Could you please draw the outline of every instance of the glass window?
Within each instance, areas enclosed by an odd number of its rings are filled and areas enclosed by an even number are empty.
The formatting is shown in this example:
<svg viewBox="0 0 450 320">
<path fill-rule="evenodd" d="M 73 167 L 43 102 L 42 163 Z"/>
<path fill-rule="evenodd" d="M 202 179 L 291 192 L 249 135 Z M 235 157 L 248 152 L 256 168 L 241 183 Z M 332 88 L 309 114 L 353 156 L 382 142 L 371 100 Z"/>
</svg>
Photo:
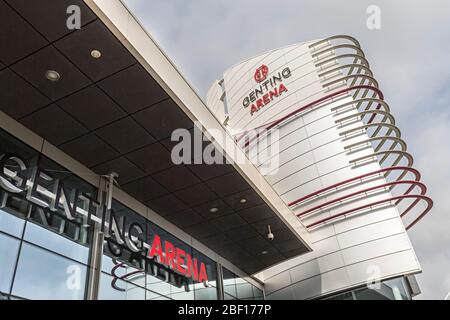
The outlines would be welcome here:
<svg viewBox="0 0 450 320">
<path fill-rule="evenodd" d="M 239 278 L 236 285 L 237 289 L 237 298 L 240 299 L 252 299 L 254 298 L 252 286 L 251 284 L 240 278 Z"/>
<path fill-rule="evenodd" d="M 145 273 L 143 269 L 137 268 L 129 264 L 122 262 L 117 259 L 109 257 L 110 256 L 103 255 L 102 264 L 102 269 L 104 273 L 107 273 L 114 277 L 117 277 L 140 286 L 145 287 Z"/>
<path fill-rule="evenodd" d="M 22 235 L 23 230 L 25 222 L 25 220 L 17 217 L 1 209 L 0 210 L 0 231 L 2 231 L 9 234 L 17 237 L 21 237 Z"/>
<path fill-rule="evenodd" d="M 379 283 L 379 287 L 369 288 L 362 288 L 354 291 L 357 300 L 408 300 L 410 299 L 405 289 L 403 278 L 396 278 Z"/>
<path fill-rule="evenodd" d="M 194 285 L 195 295 L 195 299 L 198 300 L 216 300 L 218 299 L 217 294 L 217 289 L 214 287 L 210 285 L 201 283 L 197 283 Z"/>
<path fill-rule="evenodd" d="M 237 298 L 233 296 L 226 293 L 224 293 L 224 300 L 237 300 Z"/>
<path fill-rule="evenodd" d="M 75 260 L 76 260 L 84 264 L 88 264 L 89 254 L 89 248 L 85 246 L 79 244 L 62 236 L 37 225 L 30 223 L 28 223 L 25 231 L 24 240 L 28 241 L 51 250 Z"/>
<path fill-rule="evenodd" d="M 11 237 L 4 235 L 0 233 L 0 260 L 1 264 L 0 275 L 0 292 L 9 293 L 13 275 L 19 247 L 20 243 L 19 241 Z"/>
<path fill-rule="evenodd" d="M 354 290 L 341 293 L 328 297 L 323 299 L 330 300 L 410 300 L 411 298 L 405 286 L 405 281 L 402 277 L 381 282 L 378 287 L 375 284 L 373 288 L 366 287 L 362 287 Z"/>
<path fill-rule="evenodd" d="M 0 129 L 0 159 L 4 160 L 5 164 L 0 173 L 4 176 L 7 181 L 14 185 L 22 185 L 21 188 L 25 187 L 26 178 L 30 176 L 33 168 L 37 164 L 39 153 L 17 139 L 8 134 L 4 131 Z M 18 193 L 8 193 L 0 187 L 0 202 L 3 206 L 0 210 L 0 230 L 21 238 L 25 219 L 27 215 L 29 206 L 25 198 L 26 191 Z M 21 167 L 18 161 L 6 157 L 13 154 L 18 155 L 24 160 L 26 168 Z M 11 178 L 11 174 L 16 174 L 20 180 L 15 180 Z"/>
<path fill-rule="evenodd" d="M 75 201 L 75 190 L 80 194 L 84 194 L 93 199 L 96 199 L 97 189 L 59 165 L 45 157 L 43 155 L 39 162 L 39 168 L 45 170 L 46 174 L 51 176 L 47 182 L 44 178 L 39 180 L 39 185 L 52 193 L 58 179 L 61 190 L 61 195 L 67 195 L 70 206 L 74 206 L 76 201 L 77 211 L 73 220 L 67 219 L 63 206 L 63 197 L 60 201 L 60 205 L 55 212 L 51 212 L 48 208 L 42 209 L 33 204 L 30 214 L 30 220 L 54 232 L 88 248 L 91 240 L 91 229 L 88 225 L 87 220 L 87 204 L 79 199 Z M 35 197 L 42 197 L 46 203 L 50 203 L 49 195 L 43 195 L 40 193 Z"/>
<path fill-rule="evenodd" d="M 331 296 L 324 299 L 325 300 L 354 300 L 352 292 L 346 292 L 344 293 L 343 293 Z"/>
<path fill-rule="evenodd" d="M 104 273 L 102 273 L 100 281 L 99 296 L 99 300 L 145 300 L 145 289 L 141 287 L 127 281 L 124 281 L 116 277 L 113 277 Z"/>
<path fill-rule="evenodd" d="M 8 300 L 8 295 L 4 294 L 1 292 L 0 293 L 0 301 L 4 300 Z"/>
<path fill-rule="evenodd" d="M 228 301 L 228 298 L 232 299 L 236 299 L 237 297 L 236 279 L 236 275 L 225 268 L 223 268 L 223 285 L 225 297 Z"/>
<path fill-rule="evenodd" d="M 406 288 L 405 279 L 403 278 L 395 278 L 397 279 L 393 279 L 385 281 L 382 283 L 391 289 L 395 300 L 407 300 L 411 299 L 411 298 L 407 289 Z"/>
<path fill-rule="evenodd" d="M 37 160 L 38 152 L 24 143 L 14 137 L 5 131 L 0 128 L 0 154 L 10 153 L 18 154 L 26 160 L 30 162 Z"/>
<path fill-rule="evenodd" d="M 156 235 L 160 237 L 163 248 L 166 246 L 166 241 L 185 252 L 185 254 L 197 259 L 200 267 L 200 262 L 204 262 L 208 278 L 212 282 L 205 287 L 204 283 L 194 285 L 193 281 L 167 265 L 161 263 L 156 259 L 149 258 L 148 253 L 148 249 L 144 248 L 139 252 L 134 252 L 125 244 L 118 244 L 113 232 L 105 241 L 105 246 L 102 264 L 102 271 L 114 277 L 118 277 L 146 289 L 146 300 L 173 299 L 191 300 L 200 296 L 207 298 L 217 299 L 216 284 L 216 264 L 205 256 L 200 254 L 193 254 L 190 246 L 152 223 L 130 209 L 113 200 L 112 208 L 118 221 L 120 221 L 121 217 L 125 217 L 125 230 L 133 222 L 137 222 L 142 228 L 145 234 L 135 234 L 140 240 L 144 240 L 149 245 L 151 245 Z M 162 255 L 165 256 L 165 248 Z"/>
<path fill-rule="evenodd" d="M 1 265 L 0 282 L 1 297 L 32 299 L 84 299 L 92 233 L 92 228 L 87 224 L 86 203 L 75 197 L 77 191 L 93 199 L 97 199 L 97 189 L 77 176 L 0 129 L 0 158 L 7 159 L 5 166 L 1 168 L 5 180 L 25 187 L 24 181 L 32 179 L 36 167 L 46 172 L 39 180 L 39 188 L 33 196 L 43 201 L 40 206 L 26 199 L 26 192 L 12 193 L 0 187 L 0 258 Z M 146 299 L 150 300 L 171 299 L 217 299 L 217 266 L 215 262 L 199 252 L 193 250 L 190 246 L 118 202 L 113 200 L 113 209 L 117 218 L 125 217 L 125 227 L 121 235 L 126 243 L 116 242 L 114 232 L 105 241 L 100 289 L 100 299 Z M 147 249 L 141 246 L 143 241 L 151 245 L 156 234 L 159 236 L 165 248 L 166 241 L 185 252 L 184 262 L 179 262 L 183 269 L 187 267 L 187 255 L 198 261 L 198 273 L 203 263 L 207 274 L 208 281 L 199 283 L 170 267 L 149 258 Z M 63 186 L 62 198 L 67 197 L 70 207 L 77 200 L 77 213 L 75 219 L 68 219 L 64 210 L 64 199 L 53 212 L 48 206 L 54 197 L 55 181 L 60 182 Z M 235 298 L 240 294 L 236 287 L 236 276 L 229 279 L 234 283 L 228 288 L 229 296 Z M 13 153 L 19 155 L 26 162 L 24 167 L 17 158 L 4 156 Z M 136 223 L 143 229 L 135 228 L 129 229 L 132 223 Z M 177 265 L 176 256 L 173 260 Z"/>
<path fill-rule="evenodd" d="M 83 265 L 29 244 L 24 243 L 21 250 L 16 275 L 14 281 L 12 294 L 18 296 L 28 299 L 47 300 L 78 300 L 84 298 L 87 268 Z"/>
<path fill-rule="evenodd" d="M 192 282 L 186 287 L 179 288 L 175 287 L 172 288 L 171 298 L 175 300 L 194 300 L 195 297 L 194 292 L 194 286 Z"/>
<path fill-rule="evenodd" d="M 198 300 L 218 300 L 217 290 L 216 285 L 217 287 L 217 266 L 215 262 L 203 254 L 194 249 L 193 250 L 193 255 L 199 262 L 199 269 L 200 267 L 200 262 L 203 262 L 205 265 L 208 278 L 208 283 L 194 283 L 195 299 Z"/>
<path fill-rule="evenodd" d="M 231 300 L 235 299 L 258 300 L 264 299 L 263 291 L 257 287 L 250 283 L 245 279 L 240 277 L 234 273 L 223 267 L 222 268 L 223 278 L 224 296 L 225 300 Z"/>
<path fill-rule="evenodd" d="M 255 286 L 253 286 L 254 299 L 257 300 L 262 300 L 264 299 L 264 295 L 263 291 Z"/>
<path fill-rule="evenodd" d="M 132 251 L 125 243 L 121 244 L 117 241 L 116 236 L 120 238 L 123 242 L 127 240 L 129 227 L 134 223 L 138 223 L 144 234 L 135 233 L 133 229 L 131 235 L 141 241 L 145 240 L 146 232 L 146 219 L 116 201 L 112 201 L 112 207 L 114 215 L 121 230 L 117 235 L 111 230 L 107 229 L 109 236 L 105 237 L 104 249 L 104 253 L 102 261 L 102 268 L 103 272 L 108 273 L 112 279 L 121 279 L 116 281 L 126 287 L 127 292 L 130 291 L 137 292 L 132 295 L 122 293 L 120 285 L 116 286 L 108 285 L 107 292 L 105 287 L 102 289 L 110 295 L 115 296 L 118 300 L 121 296 L 125 300 L 131 298 L 135 300 L 145 299 L 146 274 L 145 273 L 145 253 L 141 245 L 136 240 L 136 249 L 140 249 L 143 251 L 137 252 Z M 124 220 L 124 229 L 121 221 L 122 217 Z M 114 294 L 111 292 L 118 291 Z M 111 220 L 107 219 L 108 223 Z M 103 278 L 107 277 L 104 274 Z"/>
</svg>

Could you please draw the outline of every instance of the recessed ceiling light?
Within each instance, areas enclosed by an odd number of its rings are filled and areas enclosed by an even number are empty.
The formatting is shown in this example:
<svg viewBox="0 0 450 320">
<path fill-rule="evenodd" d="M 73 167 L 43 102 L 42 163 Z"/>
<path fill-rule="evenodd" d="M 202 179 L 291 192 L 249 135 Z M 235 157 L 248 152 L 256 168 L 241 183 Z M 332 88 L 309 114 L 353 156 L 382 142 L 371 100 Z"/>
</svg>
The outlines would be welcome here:
<svg viewBox="0 0 450 320">
<path fill-rule="evenodd" d="M 59 80 L 60 80 L 61 76 L 60 75 L 57 71 L 53 70 L 48 70 L 45 74 L 46 78 L 50 81 L 55 82 Z"/>
<path fill-rule="evenodd" d="M 95 49 L 91 51 L 91 56 L 95 59 L 97 59 L 101 58 L 102 54 L 99 50 L 97 50 Z"/>
<path fill-rule="evenodd" d="M 269 253 L 267 252 L 269 251 L 265 250 L 260 253 L 263 255 L 265 255 Z"/>
<path fill-rule="evenodd" d="M 241 200 L 240 198 L 240 203 L 244 204 L 245 203 L 247 202 L 247 199 L 243 198 Z"/>
<path fill-rule="evenodd" d="M 219 211 L 219 209 L 215 207 L 211 207 L 213 208 L 209 208 L 211 209 L 209 210 L 211 213 L 215 213 Z"/>
</svg>

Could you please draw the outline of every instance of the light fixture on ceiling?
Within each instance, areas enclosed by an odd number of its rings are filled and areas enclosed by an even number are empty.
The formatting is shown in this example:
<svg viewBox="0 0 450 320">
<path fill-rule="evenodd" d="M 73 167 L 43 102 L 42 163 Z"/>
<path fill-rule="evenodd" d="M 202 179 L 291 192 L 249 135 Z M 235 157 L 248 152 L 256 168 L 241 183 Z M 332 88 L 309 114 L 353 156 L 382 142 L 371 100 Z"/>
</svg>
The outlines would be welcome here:
<svg viewBox="0 0 450 320">
<path fill-rule="evenodd" d="M 212 207 L 212 209 L 211 207 L 209 211 L 212 213 L 215 213 L 219 211 L 220 210 L 216 207 Z"/>
<path fill-rule="evenodd" d="M 245 204 L 247 201 L 247 199 L 243 198 L 241 200 L 240 198 L 240 203 L 243 204 Z"/>
<path fill-rule="evenodd" d="M 96 49 L 95 49 L 91 51 L 91 54 L 92 58 L 97 59 L 101 58 L 102 54 L 101 51 L 100 51 Z"/>
<path fill-rule="evenodd" d="M 271 230 L 271 228 L 269 224 L 268 226 L 268 230 L 267 239 L 270 240 L 274 240 L 275 237 Z"/>
<path fill-rule="evenodd" d="M 48 70 L 47 72 L 46 70 L 45 77 L 50 81 L 55 82 L 60 80 L 61 76 L 57 71 L 53 70 Z"/>
<path fill-rule="evenodd" d="M 267 252 L 269 251 L 265 250 L 260 253 L 263 255 L 265 255 L 269 253 Z"/>
</svg>

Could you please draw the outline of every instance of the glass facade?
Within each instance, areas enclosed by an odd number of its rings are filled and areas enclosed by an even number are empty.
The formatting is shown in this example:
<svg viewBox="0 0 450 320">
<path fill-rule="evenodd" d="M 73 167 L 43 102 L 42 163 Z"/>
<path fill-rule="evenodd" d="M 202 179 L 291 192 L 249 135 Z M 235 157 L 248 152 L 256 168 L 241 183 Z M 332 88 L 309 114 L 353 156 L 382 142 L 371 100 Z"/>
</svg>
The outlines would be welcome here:
<svg viewBox="0 0 450 320">
<path fill-rule="evenodd" d="M 140 235 L 141 240 L 151 243 L 156 235 L 161 239 L 161 243 L 169 242 L 174 247 L 182 250 L 187 255 L 204 263 L 208 278 L 208 282 L 199 282 L 182 275 L 166 265 L 153 260 L 149 260 L 145 252 L 133 252 L 125 246 L 117 244 L 113 237 L 105 241 L 102 263 L 102 272 L 99 297 L 101 299 L 166 300 L 172 299 L 179 300 L 191 300 L 198 299 L 205 300 L 218 298 L 217 287 L 217 267 L 216 263 L 148 220 L 124 206 L 117 201 L 113 200 L 112 208 L 117 215 L 126 217 L 125 224 L 139 223 L 142 227 L 144 233 Z"/>
<path fill-rule="evenodd" d="M 100 228 L 105 235 L 102 249 L 101 270 L 98 294 L 98 299 L 122 300 L 217 299 L 221 296 L 217 263 L 117 201 L 112 201 L 112 211 L 93 211 L 99 193 L 98 189 L 0 129 L 0 260 L 1 264 L 0 281 L 0 299 L 54 299 L 77 300 L 86 299 L 89 282 L 90 258 L 93 247 L 93 233 Z M 263 292 L 243 279 L 223 268 L 225 299 L 263 299 Z M 97 226 L 90 222 L 102 215 L 102 224 Z"/>
<path fill-rule="evenodd" d="M 326 300 L 410 300 L 412 298 L 405 280 L 403 277 L 386 280 L 379 283 L 375 283 L 372 285 L 363 287 L 348 291 L 324 298 Z"/>
<path fill-rule="evenodd" d="M 260 300 L 264 299 L 263 291 L 244 279 L 244 278 L 238 276 L 225 268 L 222 268 L 223 275 L 224 297 L 225 300 L 237 300 L 235 299 L 244 300 Z"/>
<path fill-rule="evenodd" d="M 44 190 L 37 190 L 27 196 L 28 190 L 19 193 L 9 192 L 1 187 L 0 192 L 0 259 L 2 266 L 2 271 L 0 275 L 0 291 L 3 298 L 34 299 L 84 299 L 87 276 L 90 240 L 91 236 L 89 230 L 82 221 L 76 219 L 69 221 L 64 215 L 62 208 L 58 206 L 52 211 L 39 203 L 51 202 Z M 19 179 L 26 176 L 37 177 L 30 172 L 37 167 L 46 168 L 49 175 L 48 180 L 42 179 L 41 185 L 45 187 L 45 180 L 49 184 L 57 179 L 68 188 L 76 185 L 78 189 L 95 198 L 97 192 L 95 188 L 82 180 L 69 173 L 63 168 L 5 133 L 0 131 L 0 160 L 4 161 L 1 179 L 5 182 L 7 170 L 21 173 L 13 181 L 16 185 L 20 185 Z M 15 161 L 10 155 L 19 155 L 26 163 L 26 169 L 22 170 L 20 161 Z M 6 155 L 10 156 L 10 160 L 6 160 Z"/>
</svg>

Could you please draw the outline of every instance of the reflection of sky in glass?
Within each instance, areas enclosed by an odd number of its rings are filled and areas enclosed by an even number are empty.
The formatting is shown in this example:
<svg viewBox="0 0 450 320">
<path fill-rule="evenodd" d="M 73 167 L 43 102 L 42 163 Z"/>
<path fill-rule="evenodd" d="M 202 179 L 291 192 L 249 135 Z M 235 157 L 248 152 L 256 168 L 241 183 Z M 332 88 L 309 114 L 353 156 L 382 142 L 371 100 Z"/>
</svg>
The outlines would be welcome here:
<svg viewBox="0 0 450 320">
<path fill-rule="evenodd" d="M 109 274 L 113 275 L 114 271 L 114 276 L 118 277 L 122 277 L 131 273 L 140 272 L 137 274 L 131 275 L 124 280 L 138 285 L 145 288 L 145 277 L 143 271 L 136 268 L 132 267 L 117 260 L 115 264 L 113 260 L 110 256 L 103 255 L 102 262 L 102 271 Z M 122 267 L 117 267 L 117 264 L 122 264 Z"/>
<path fill-rule="evenodd" d="M 25 221 L 24 220 L 19 218 L 0 209 L 0 230 L 15 236 L 20 237 L 21 237 Z"/>
<path fill-rule="evenodd" d="M 0 270 L 0 291 L 5 293 L 9 293 L 10 288 L 14 269 L 16 259 L 19 246 L 19 241 L 14 239 L 11 237 L 1 234 L 0 235 L 0 263 L 1 261 Z"/>
<path fill-rule="evenodd" d="M 249 299 L 253 298 L 253 296 L 252 285 L 249 283 L 239 283 L 241 284 L 237 284 L 237 298 L 240 299 Z"/>
<path fill-rule="evenodd" d="M 28 223 L 25 232 L 24 239 L 28 241 L 36 244 L 43 247 L 66 256 L 83 263 L 86 264 L 88 263 L 89 252 L 89 248 L 85 246 L 76 243 L 66 238 L 51 231 L 45 229 L 39 226 L 32 223 Z"/>
<path fill-rule="evenodd" d="M 235 284 L 235 280 L 233 279 L 224 279 L 223 284 L 225 294 L 226 293 L 231 295 L 235 297 L 237 296 L 236 286 Z"/>
<path fill-rule="evenodd" d="M 223 269 L 223 283 L 225 298 L 225 300 L 244 299 L 263 299 L 263 291 L 259 289 L 255 286 L 243 278 L 224 268 Z"/>
<path fill-rule="evenodd" d="M 196 287 L 195 290 L 195 299 L 198 300 L 217 300 L 217 293 L 216 288 L 212 287 L 213 288 L 208 288 L 202 287 L 204 288 L 198 287 Z"/>
<path fill-rule="evenodd" d="M 156 300 L 162 298 L 185 300 L 194 300 L 194 284 L 189 285 L 190 291 L 186 291 L 184 286 L 180 288 L 149 274 L 145 276 L 140 273 L 137 275 L 133 275 L 126 278 L 126 282 L 118 279 L 116 283 L 119 288 L 129 288 L 126 290 L 131 290 L 140 291 L 132 285 L 134 284 L 147 289 L 146 294 L 146 300 Z M 103 274 L 101 286 L 102 294 L 102 299 L 106 299 L 109 295 L 115 299 L 130 299 L 130 296 L 127 295 L 112 287 L 111 283 L 114 278 Z M 113 269 L 115 265 L 112 258 L 105 255 L 104 254 L 102 262 L 102 271 L 111 275 Z M 137 269 L 128 266 L 125 268 L 116 268 L 114 272 L 117 278 L 118 278 L 136 271 Z"/>
<path fill-rule="evenodd" d="M 99 300 L 145 300 L 145 290 L 142 288 L 121 280 L 116 280 L 116 285 L 118 288 L 125 289 L 125 291 L 121 291 L 113 288 L 111 284 L 114 278 L 103 273 L 102 272 L 100 281 Z"/>
<path fill-rule="evenodd" d="M 84 298 L 84 291 L 86 275 L 86 268 L 80 264 L 28 244 L 24 243 L 21 252 L 18 266 L 13 288 L 12 294 L 30 299 L 41 300 L 45 299 L 54 300 L 76 300 Z M 80 286 L 78 289 L 74 288 L 69 289 L 68 285 L 68 281 L 72 275 L 66 271 L 72 266 L 76 266 L 80 268 Z"/>
</svg>

